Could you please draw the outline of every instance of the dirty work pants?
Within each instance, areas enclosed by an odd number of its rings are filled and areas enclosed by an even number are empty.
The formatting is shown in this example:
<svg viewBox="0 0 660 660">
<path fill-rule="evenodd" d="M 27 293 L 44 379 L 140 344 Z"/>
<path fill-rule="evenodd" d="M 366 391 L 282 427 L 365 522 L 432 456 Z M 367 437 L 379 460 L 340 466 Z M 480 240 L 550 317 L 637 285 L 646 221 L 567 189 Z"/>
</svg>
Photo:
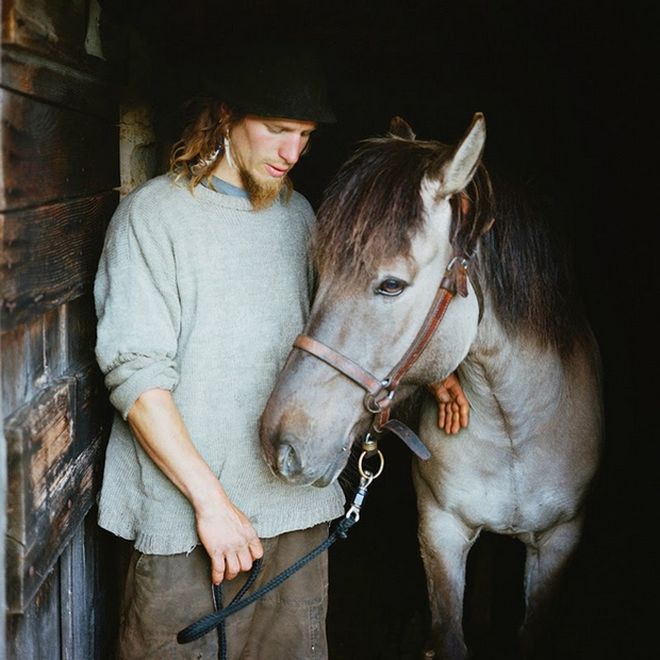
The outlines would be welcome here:
<svg viewBox="0 0 660 660">
<path fill-rule="evenodd" d="M 119 660 L 166 660 L 173 659 L 216 660 L 218 656 L 218 637 L 215 629 L 191 643 L 179 645 L 176 640 L 177 632 L 214 610 L 210 574 L 210 561 L 203 547 L 198 545 L 191 554 L 163 555 L 148 555 L 133 551 L 128 570 L 120 625 L 119 644 Z M 226 619 L 228 660 L 325 660 L 327 656 L 325 621 L 327 609 L 328 566 L 327 552 L 323 552 L 278 587 L 253 604 Z M 256 584 L 249 593 L 288 567 L 327 538 L 329 526 L 325 523 L 309 529 L 287 533 L 270 539 L 262 539 L 264 550 L 263 566 Z M 247 574 L 242 573 L 233 580 L 223 583 L 223 602 L 227 605 L 245 581 Z"/>
</svg>

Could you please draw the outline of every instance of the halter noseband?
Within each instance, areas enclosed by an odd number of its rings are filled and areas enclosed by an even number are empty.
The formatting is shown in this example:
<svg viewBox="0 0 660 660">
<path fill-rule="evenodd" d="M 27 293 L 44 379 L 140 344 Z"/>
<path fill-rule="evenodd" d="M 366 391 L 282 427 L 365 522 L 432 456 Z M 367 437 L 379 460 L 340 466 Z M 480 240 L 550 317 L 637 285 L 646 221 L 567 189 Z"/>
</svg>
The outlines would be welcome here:
<svg viewBox="0 0 660 660">
<path fill-rule="evenodd" d="M 425 349 L 443 318 L 450 302 L 456 294 L 466 297 L 468 293 L 468 267 L 471 256 L 455 255 L 449 262 L 429 310 L 415 338 L 402 357 L 385 378 L 379 379 L 352 360 L 325 344 L 307 335 L 301 334 L 295 340 L 293 346 L 306 352 L 321 360 L 363 388 L 366 392 L 363 402 L 365 409 L 374 415 L 371 429 L 367 437 L 373 432 L 379 434 L 385 431 L 390 431 L 402 439 L 417 456 L 425 460 L 431 457 L 429 450 L 412 430 L 400 421 L 389 419 L 392 401 L 401 380 L 417 360 Z M 377 451 L 374 441 L 369 446 L 369 451 Z"/>
</svg>

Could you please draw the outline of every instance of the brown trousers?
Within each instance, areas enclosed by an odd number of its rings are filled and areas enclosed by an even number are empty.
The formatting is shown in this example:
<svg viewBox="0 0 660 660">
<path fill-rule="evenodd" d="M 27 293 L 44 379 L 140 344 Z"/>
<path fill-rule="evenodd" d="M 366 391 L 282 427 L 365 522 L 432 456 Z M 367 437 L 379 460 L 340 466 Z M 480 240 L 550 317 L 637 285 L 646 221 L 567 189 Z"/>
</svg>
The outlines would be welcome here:
<svg viewBox="0 0 660 660">
<path fill-rule="evenodd" d="M 173 659 L 216 660 L 218 656 L 218 637 L 215 629 L 194 642 L 182 645 L 177 643 L 176 636 L 179 631 L 214 610 L 210 573 L 210 561 L 203 547 L 199 546 L 192 553 L 167 556 L 147 555 L 133 551 L 127 575 L 119 634 L 119 659 L 124 660 L 166 660 Z M 227 657 L 231 660 L 325 660 L 328 654 L 325 628 L 328 580 L 327 552 L 324 552 L 258 601 L 226 619 Z M 288 567 L 327 538 L 329 525 L 322 524 L 309 529 L 287 533 L 271 539 L 262 539 L 264 550 L 263 566 L 259 578 L 248 594 Z M 248 577 L 242 574 L 223 585 L 223 604 L 228 604 Z"/>
</svg>

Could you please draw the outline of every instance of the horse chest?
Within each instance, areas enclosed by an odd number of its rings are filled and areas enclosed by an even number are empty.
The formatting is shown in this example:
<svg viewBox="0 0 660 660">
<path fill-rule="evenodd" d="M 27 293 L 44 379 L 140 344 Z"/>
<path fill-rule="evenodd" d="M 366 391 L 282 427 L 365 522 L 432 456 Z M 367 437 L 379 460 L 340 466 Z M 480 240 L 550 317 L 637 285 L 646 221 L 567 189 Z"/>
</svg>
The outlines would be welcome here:
<svg viewBox="0 0 660 660">
<path fill-rule="evenodd" d="M 563 468 L 554 461 L 549 449 L 532 442 L 516 447 L 506 442 L 484 442 L 482 438 L 464 432 L 454 438 L 433 432 L 436 436 L 432 442 L 433 456 L 427 463 L 418 463 L 418 475 L 430 489 L 440 509 L 452 513 L 470 528 L 484 528 L 499 533 L 512 534 L 545 529 L 559 520 L 573 515 L 576 498 L 571 488 L 567 486 Z"/>
</svg>

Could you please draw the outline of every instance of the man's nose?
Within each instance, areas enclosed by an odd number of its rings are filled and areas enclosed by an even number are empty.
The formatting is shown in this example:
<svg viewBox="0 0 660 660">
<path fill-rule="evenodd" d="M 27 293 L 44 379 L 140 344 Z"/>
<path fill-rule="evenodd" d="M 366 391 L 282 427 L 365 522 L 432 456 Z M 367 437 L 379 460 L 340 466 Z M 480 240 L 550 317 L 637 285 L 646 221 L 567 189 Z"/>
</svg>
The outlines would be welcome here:
<svg viewBox="0 0 660 660">
<path fill-rule="evenodd" d="M 281 144 L 278 155 L 290 165 L 294 165 L 298 160 L 306 144 L 306 138 L 299 135 L 287 135 Z"/>
</svg>

